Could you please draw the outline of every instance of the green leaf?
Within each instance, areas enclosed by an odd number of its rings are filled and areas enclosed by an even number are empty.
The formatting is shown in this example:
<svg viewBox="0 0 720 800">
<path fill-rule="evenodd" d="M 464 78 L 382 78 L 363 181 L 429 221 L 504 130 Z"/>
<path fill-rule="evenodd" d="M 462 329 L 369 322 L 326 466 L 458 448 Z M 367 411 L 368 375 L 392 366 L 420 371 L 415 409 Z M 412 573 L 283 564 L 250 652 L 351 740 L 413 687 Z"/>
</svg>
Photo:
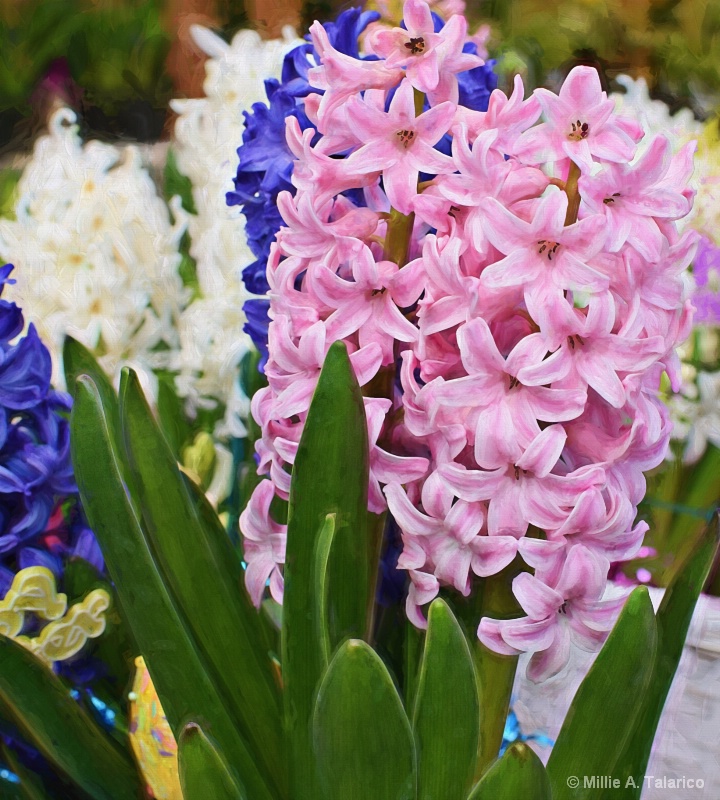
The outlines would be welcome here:
<svg viewBox="0 0 720 800">
<path fill-rule="evenodd" d="M 631 594 L 605 644 L 576 693 L 548 762 L 547 769 L 552 784 L 554 800 L 575 800 L 598 797 L 597 789 L 584 785 L 583 776 L 610 775 L 620 755 L 628 745 L 640 705 L 639 701 L 648 687 L 652 674 L 657 642 L 657 626 L 647 587 L 638 587 Z M 568 784 L 569 778 L 579 778 L 578 786 Z"/>
<path fill-rule="evenodd" d="M 327 594 L 327 569 L 335 531 L 336 514 L 328 514 L 317 538 L 314 577 L 315 595 L 317 599 L 317 633 L 326 666 L 329 661 L 331 649 L 328 625 Z"/>
<path fill-rule="evenodd" d="M 389 673 L 375 651 L 361 640 L 349 640 L 340 647 L 325 673 L 318 693 L 313 722 L 314 749 L 323 797 L 328 800 L 416 800 L 416 754 L 409 722 Z"/>
<path fill-rule="evenodd" d="M 71 336 L 66 335 L 63 344 L 63 365 L 66 384 L 68 391 L 74 394 L 77 380 L 81 375 L 88 375 L 93 381 L 102 401 L 103 407 L 106 411 L 114 445 L 119 443 L 119 423 L 117 395 L 110 380 L 93 355 L 85 346 Z"/>
<path fill-rule="evenodd" d="M 189 494 L 194 505 L 200 524 L 206 527 L 207 540 L 221 543 L 221 550 L 218 554 L 218 558 L 225 558 L 222 551 L 226 549 L 224 544 L 227 534 L 217 514 L 204 493 L 184 472 L 182 476 L 185 487 Z M 258 646 L 272 658 L 277 659 L 280 650 L 279 633 L 279 626 L 275 625 L 270 617 L 261 609 L 258 615 L 262 636 L 262 643 Z M 232 579 L 240 584 L 244 581 L 244 572 L 239 556 L 233 549 L 233 560 L 228 559 L 225 566 L 233 571 Z"/>
<path fill-rule="evenodd" d="M 137 800 L 141 790 L 141 783 L 131 759 L 120 751 L 88 714 L 71 698 L 68 690 L 56 675 L 35 656 L 13 640 L 0 636 L 0 698 L 9 709 L 15 721 L 34 745 L 58 768 L 95 800 Z"/>
<path fill-rule="evenodd" d="M 464 800 L 472 783 L 479 741 L 479 706 L 476 676 L 472 655 L 464 634 L 448 605 L 442 599 L 437 599 L 430 605 L 426 638 L 413 714 L 413 726 L 418 755 L 418 800 Z"/>
<path fill-rule="evenodd" d="M 180 781 L 184 800 L 245 800 L 246 796 L 231 774 L 229 767 L 223 756 L 209 740 L 197 724 L 191 723 L 182 730 L 178 747 L 178 762 Z"/>
<path fill-rule="evenodd" d="M 310 731 L 310 721 L 317 689 L 325 663 L 323 646 L 318 637 L 319 599 L 315 593 L 312 578 L 315 567 L 316 541 L 328 514 L 336 514 L 335 532 L 327 570 L 328 600 L 327 612 L 330 646 L 334 647 L 345 638 L 365 636 L 374 595 L 376 564 L 371 562 L 368 541 L 368 450 L 367 425 L 362 396 L 344 344 L 335 342 L 328 352 L 309 410 L 293 468 L 284 577 L 282 655 L 286 724 L 290 739 L 291 796 L 296 800 L 317 798 Z"/>
<path fill-rule="evenodd" d="M 187 490 L 176 461 L 146 402 L 136 376 L 131 370 L 124 369 L 121 378 L 120 398 L 122 430 L 129 462 L 134 475 L 146 533 L 164 578 L 213 672 L 212 678 L 233 716 L 239 723 L 269 783 L 279 782 L 278 790 L 283 788 L 283 740 L 280 699 L 263 635 L 262 620 L 244 588 L 241 566 L 221 523 L 215 528 L 201 522 L 199 506 Z"/>
<path fill-rule="evenodd" d="M 168 375 L 163 375 L 158 378 L 158 395 L 157 406 L 159 420 L 165 435 L 177 460 L 181 460 L 184 446 L 191 442 L 193 438 L 193 431 L 185 416 L 182 402 L 175 391 L 173 377 Z"/>
<path fill-rule="evenodd" d="M 63 344 L 63 365 L 66 384 L 69 392 L 75 393 L 78 378 L 84 374 L 91 378 L 99 394 L 105 414 L 111 443 L 118 461 L 118 465 L 124 481 L 129 490 L 130 502 L 134 503 L 132 488 L 133 479 L 129 469 L 122 444 L 118 400 L 117 394 L 110 380 L 93 355 L 86 347 L 69 335 L 66 335 Z"/>
<path fill-rule="evenodd" d="M 666 540 L 663 544 L 666 552 L 675 555 L 672 563 L 661 576 L 664 584 L 669 585 L 683 567 L 686 561 L 700 546 L 708 518 L 700 516 L 703 510 L 715 507 L 720 499 L 720 483 L 717 477 L 720 472 L 720 449 L 710 444 L 700 461 L 690 469 L 682 469 L 682 479 L 675 499 L 682 498 L 682 505 L 675 511 Z M 691 515 L 683 509 L 695 510 L 698 515 Z"/>
<path fill-rule="evenodd" d="M 468 800 L 530 800 L 553 800 L 549 779 L 543 764 L 531 748 L 524 743 L 515 743 L 510 745 L 504 755 L 494 763 L 469 795 Z"/>
<path fill-rule="evenodd" d="M 208 674 L 206 665 L 158 570 L 138 520 L 127 498 L 115 455 L 110 444 L 107 423 L 98 392 L 91 379 L 82 376 L 78 381 L 71 419 L 71 439 L 73 463 L 80 493 L 89 522 L 99 540 L 109 572 L 115 584 L 123 611 L 146 662 L 165 714 L 176 738 L 189 720 L 197 720 L 209 731 L 238 770 L 245 786 L 253 799 L 275 800 L 255 766 L 254 759 L 232 721 Z"/>
<path fill-rule="evenodd" d="M 635 788 L 629 787 L 624 791 L 623 798 L 639 798 L 641 792 L 654 738 L 664 705 L 682 654 L 686 636 L 698 598 L 712 566 L 718 550 L 718 521 L 716 517 L 707 527 L 697 549 L 686 558 L 672 583 L 666 590 L 657 613 L 658 638 L 657 651 L 651 682 L 642 698 L 631 738 L 621 756 L 613 773 L 626 780 L 626 776 L 634 776 Z"/>
</svg>

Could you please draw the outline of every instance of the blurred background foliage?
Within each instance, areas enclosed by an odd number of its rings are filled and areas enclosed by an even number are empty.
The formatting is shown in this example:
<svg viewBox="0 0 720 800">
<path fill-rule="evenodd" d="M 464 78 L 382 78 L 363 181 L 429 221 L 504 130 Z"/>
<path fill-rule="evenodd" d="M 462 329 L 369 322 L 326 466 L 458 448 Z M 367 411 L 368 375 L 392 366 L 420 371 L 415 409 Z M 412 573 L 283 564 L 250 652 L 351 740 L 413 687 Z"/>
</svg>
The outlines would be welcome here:
<svg viewBox="0 0 720 800">
<path fill-rule="evenodd" d="M 4 149 L 25 149 L 34 129 L 42 128 L 50 99 L 57 96 L 80 112 L 89 133 L 103 137 L 156 141 L 170 131 L 168 99 L 202 94 L 202 56 L 188 36 L 191 23 L 207 24 L 230 38 L 238 28 L 254 23 L 263 33 L 276 34 L 284 23 L 316 17 L 327 18 L 353 3 L 332 0 L 309 0 L 302 9 L 296 0 L 211 0 L 0 0 L 0 147 Z M 645 78 L 654 97 L 664 100 L 671 108 L 690 107 L 701 119 L 715 109 L 720 73 L 720 4 L 715 0 L 469 0 L 467 14 L 477 25 L 490 24 L 489 52 L 499 58 L 498 69 L 504 77 L 521 71 L 531 85 L 556 84 L 572 65 L 581 61 L 600 67 L 611 90 L 614 76 L 623 73 Z"/>
<path fill-rule="evenodd" d="M 118 0 L 99 2 L 88 0 L 4 0 L 0 7 L 0 109 L 3 140 L 8 141 L 17 122 L 34 114 L 42 116 L 49 95 L 56 94 L 82 110 L 92 127 L 113 129 L 110 120 L 116 118 L 121 132 L 125 127 L 139 139 L 155 138 L 161 134 L 164 114 L 155 114 L 161 124 L 152 124 L 153 112 L 162 110 L 172 95 L 173 85 L 165 66 L 171 46 L 171 33 L 163 19 L 164 3 L 157 0 Z M 132 117 L 147 117 L 144 126 Z"/>
<path fill-rule="evenodd" d="M 654 97 L 665 101 L 673 109 L 687 106 L 703 117 L 716 105 L 720 75 L 720 4 L 714 0 L 534 0 L 485 0 L 479 4 L 470 4 L 475 17 L 492 24 L 491 51 L 503 56 L 500 67 L 510 71 L 525 70 L 533 86 L 540 84 L 555 72 L 562 73 L 578 61 L 600 65 L 608 81 L 621 73 L 646 79 Z"/>
</svg>

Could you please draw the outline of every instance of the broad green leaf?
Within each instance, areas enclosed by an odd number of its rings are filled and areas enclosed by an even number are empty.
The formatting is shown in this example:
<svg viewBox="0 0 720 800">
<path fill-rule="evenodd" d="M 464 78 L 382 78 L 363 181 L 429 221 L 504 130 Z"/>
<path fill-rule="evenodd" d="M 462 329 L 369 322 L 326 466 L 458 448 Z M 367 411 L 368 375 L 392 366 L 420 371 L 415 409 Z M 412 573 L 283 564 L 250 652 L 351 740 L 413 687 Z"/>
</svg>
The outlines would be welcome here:
<svg viewBox="0 0 720 800">
<path fill-rule="evenodd" d="M 63 365 L 66 384 L 69 392 L 74 394 L 77 380 L 81 375 L 88 375 L 93 381 L 102 401 L 107 417 L 108 425 L 112 435 L 112 441 L 114 446 L 119 443 L 119 423 L 117 395 L 110 380 L 93 355 L 86 347 L 69 335 L 66 335 L 63 344 Z"/>
<path fill-rule="evenodd" d="M 413 726 L 418 756 L 418 800 L 464 800 L 471 785 L 477 757 L 479 734 L 479 707 L 476 675 L 472 655 L 464 634 L 448 605 L 440 598 L 431 604 L 428 615 L 428 625 L 413 714 Z"/>
<path fill-rule="evenodd" d="M 157 403 L 158 417 L 164 433 L 175 457 L 181 461 L 184 446 L 193 440 L 193 431 L 186 418 L 184 412 L 183 403 L 176 393 L 172 376 L 163 375 L 158 378 L 158 396 Z"/>
<path fill-rule="evenodd" d="M 315 755 L 322 793 L 317 796 L 330 800 L 416 800 L 416 754 L 410 725 L 401 701 L 386 667 L 371 647 L 361 640 L 349 640 L 340 646 L 324 675 L 318 694 L 312 725 Z"/>
<path fill-rule="evenodd" d="M 81 377 L 78 381 L 71 419 L 71 438 L 73 463 L 80 493 L 89 522 L 99 540 L 109 572 L 116 586 L 121 606 L 146 663 L 169 723 L 177 738 L 188 720 L 197 720 L 211 733 L 238 771 L 252 799 L 275 800 L 254 764 L 254 759 L 232 721 L 207 672 L 207 668 L 187 627 L 157 568 L 138 520 L 127 498 L 115 455 L 110 444 L 107 424 L 97 389 L 89 378 Z"/>
<path fill-rule="evenodd" d="M 531 748 L 524 743 L 515 743 L 510 745 L 504 755 L 492 765 L 469 795 L 468 800 L 553 800 L 549 779 L 543 764 Z"/>
<path fill-rule="evenodd" d="M 130 503 L 134 503 L 132 488 L 133 480 L 125 456 L 121 438 L 118 397 L 110 380 L 93 355 L 85 346 L 67 334 L 63 344 L 63 365 L 66 384 L 69 392 L 75 394 L 78 378 L 84 374 L 91 378 L 100 397 L 105 414 L 111 443 L 116 455 L 122 478 L 129 490 Z"/>
<path fill-rule="evenodd" d="M 329 661 L 331 648 L 328 625 L 327 594 L 327 571 L 335 530 L 336 514 L 328 514 L 317 538 L 314 577 L 315 594 L 317 599 L 317 633 L 326 666 Z"/>
<path fill-rule="evenodd" d="M 608 775 L 631 738 L 640 703 L 652 676 L 657 640 L 657 626 L 647 587 L 638 587 L 631 594 L 606 642 L 576 693 L 550 757 L 547 767 L 553 790 L 553 800 L 575 800 L 599 797 L 598 789 L 584 785 L 583 776 Z M 577 787 L 569 779 L 575 777 L 580 778 Z"/>
<path fill-rule="evenodd" d="M 0 699 L 9 709 L 15 721 L 32 743 L 58 768 L 95 800 L 137 800 L 141 789 L 141 783 L 131 759 L 119 749 L 86 712 L 71 698 L 68 690 L 52 671 L 35 656 L 13 640 L 0 636 Z"/>
<path fill-rule="evenodd" d="M 225 759 L 209 740 L 198 725 L 191 723 L 185 727 L 180 736 L 178 748 L 178 762 L 180 781 L 184 800 L 245 800 L 246 796 L 232 775 Z"/>
<path fill-rule="evenodd" d="M 367 498 L 368 486 L 368 450 L 367 425 L 362 396 L 344 344 L 335 342 L 329 350 L 314 393 L 293 467 L 284 576 L 282 655 L 286 726 L 289 734 L 291 794 L 294 800 L 317 799 L 310 731 L 310 721 L 319 680 L 325 665 L 323 647 L 318 638 L 318 599 L 312 582 L 316 553 L 316 541 L 328 514 L 336 514 L 335 532 L 327 570 L 328 600 L 327 614 L 331 648 L 348 636 L 359 637 L 366 635 L 370 607 L 374 599 L 374 583 L 377 566 L 369 559 Z"/>
<path fill-rule="evenodd" d="M 268 783 L 283 791 L 283 742 L 280 699 L 263 635 L 262 622 L 245 589 L 237 556 L 222 526 L 213 527 L 200 520 L 201 511 L 186 487 L 176 461 L 146 402 L 136 376 L 131 370 L 124 369 L 121 376 L 120 399 L 122 432 L 142 511 L 144 528 L 163 576 L 206 660 L 212 668 L 212 679 L 250 745 Z"/>
<path fill-rule="evenodd" d="M 696 551 L 686 558 L 673 581 L 666 590 L 656 616 L 658 631 L 657 653 L 650 683 L 643 696 L 637 699 L 640 708 L 631 737 L 613 772 L 620 777 L 634 776 L 635 788 L 627 787 L 620 796 L 627 799 L 640 797 L 653 742 L 662 711 L 683 651 L 686 636 L 698 598 L 712 566 L 718 550 L 718 522 L 716 517 L 707 527 Z M 618 792 L 608 792 L 613 795 Z"/>
<path fill-rule="evenodd" d="M 220 519 L 200 487 L 183 472 L 182 476 L 185 487 L 189 494 L 196 510 L 199 522 L 207 528 L 206 533 L 209 541 L 222 542 L 221 550 L 218 554 L 218 558 L 224 558 L 223 552 L 225 547 L 223 536 L 227 536 L 225 529 Z M 271 658 L 277 659 L 280 649 L 279 625 L 278 627 L 262 608 L 258 614 L 262 636 L 262 642 L 260 646 Z M 238 554 L 233 550 L 233 561 L 228 560 L 225 567 L 231 567 L 233 571 L 233 579 L 239 583 L 244 582 L 244 571 Z M 264 603 L 272 602 L 269 597 Z M 278 692 L 280 682 L 277 680 Z"/>
<path fill-rule="evenodd" d="M 709 444 L 707 449 L 701 460 L 689 471 L 682 469 L 683 479 L 678 489 L 677 498 L 682 498 L 682 503 L 675 511 L 665 544 L 667 552 L 675 555 L 671 565 L 662 576 L 666 585 L 670 584 L 689 558 L 700 546 L 707 520 L 700 515 L 701 510 L 716 507 L 720 498 L 720 483 L 717 478 L 720 471 L 720 449 Z M 686 510 L 696 511 L 697 515 L 690 513 Z"/>
</svg>

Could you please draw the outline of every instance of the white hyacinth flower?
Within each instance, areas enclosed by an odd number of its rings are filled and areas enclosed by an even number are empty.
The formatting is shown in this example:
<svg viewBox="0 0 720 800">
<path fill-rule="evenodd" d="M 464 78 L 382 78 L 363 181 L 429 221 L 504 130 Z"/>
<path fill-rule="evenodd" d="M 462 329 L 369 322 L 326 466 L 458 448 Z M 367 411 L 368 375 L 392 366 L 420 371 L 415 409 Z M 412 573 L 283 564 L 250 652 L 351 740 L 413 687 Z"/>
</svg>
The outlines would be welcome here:
<svg viewBox="0 0 720 800">
<path fill-rule="evenodd" d="M 688 464 L 694 463 L 700 459 L 709 444 L 720 447 L 720 372 L 709 373 L 700 371 L 694 381 L 690 375 L 683 393 L 670 398 L 670 409 L 675 423 L 673 435 L 676 439 L 686 440 L 686 446 L 683 455 L 683 461 Z"/>
<path fill-rule="evenodd" d="M 189 217 L 190 252 L 196 263 L 201 296 L 186 309 L 180 322 L 181 345 L 176 366 L 179 374 L 176 383 L 179 394 L 185 398 L 189 412 L 213 404 L 213 398 L 221 398 L 226 405 L 226 415 L 216 432 L 220 436 L 244 436 L 245 430 L 242 419 L 247 417 L 249 404 L 238 384 L 238 366 L 242 357 L 253 347 L 250 338 L 243 330 L 245 320 L 242 307 L 249 294 L 242 283 L 241 272 L 254 258 L 246 243 L 244 218 L 237 207 L 227 207 L 225 194 L 233 188 L 233 180 L 237 167 L 237 148 L 241 145 L 244 128 L 243 111 L 250 109 L 254 102 L 266 102 L 264 80 L 280 77 L 284 55 L 302 42 L 290 28 L 285 29 L 283 39 L 264 41 L 255 31 L 241 30 L 229 44 L 207 29 L 193 25 L 192 34 L 197 43 L 210 57 L 206 63 L 205 98 L 173 100 L 170 105 L 179 115 L 175 127 L 173 148 L 180 171 L 190 179 L 196 214 Z"/>
<path fill-rule="evenodd" d="M 620 75 L 615 79 L 626 90 L 624 94 L 618 93 L 611 94 L 616 104 L 616 112 L 631 117 L 640 123 L 646 133 L 645 139 L 648 141 L 657 134 L 664 134 L 669 138 L 677 150 L 688 142 L 699 137 L 703 130 L 703 125 L 694 116 L 690 109 L 682 109 L 672 114 L 667 104 L 660 100 L 651 100 L 646 80 L 642 77 L 634 79 L 627 75 Z"/>
<path fill-rule="evenodd" d="M 93 351 L 108 374 L 116 377 L 124 364 L 137 368 L 145 385 L 153 389 L 152 369 L 169 368 L 180 345 L 176 322 L 189 297 L 177 271 L 181 258 L 177 247 L 185 229 L 183 212 L 176 203 L 173 208 L 174 224 L 168 209 L 142 164 L 136 147 L 120 148 L 93 140 L 84 145 L 79 136 L 75 112 L 62 107 L 50 117 L 48 134 L 39 138 L 18 185 L 14 220 L 0 220 L 0 258 L 17 265 L 13 275 L 18 284 L 7 286 L 6 296 L 22 307 L 28 322 L 34 322 L 53 356 L 54 382 L 62 386 L 61 351 L 64 334 L 70 334 Z"/>
</svg>

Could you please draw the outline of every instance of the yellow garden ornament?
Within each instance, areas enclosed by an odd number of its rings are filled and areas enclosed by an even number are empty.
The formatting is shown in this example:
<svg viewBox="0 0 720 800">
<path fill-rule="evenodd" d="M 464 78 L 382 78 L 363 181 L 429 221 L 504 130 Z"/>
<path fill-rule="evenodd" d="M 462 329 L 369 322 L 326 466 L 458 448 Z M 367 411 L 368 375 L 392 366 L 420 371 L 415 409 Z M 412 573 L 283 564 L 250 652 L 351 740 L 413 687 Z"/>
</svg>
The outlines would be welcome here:
<svg viewBox="0 0 720 800">
<path fill-rule="evenodd" d="M 129 696 L 130 702 L 130 740 L 135 756 L 152 795 L 157 800 L 182 800 L 182 793 L 179 780 L 177 752 L 177 745 L 165 716 L 161 705 L 143 658 L 140 656 L 135 659 L 136 671 L 132 691 Z"/>
<path fill-rule="evenodd" d="M 105 614 L 110 605 L 110 596 L 104 589 L 94 589 L 80 602 L 68 608 L 66 595 L 57 592 L 54 575 L 45 567 L 33 566 L 21 570 L 17 573 L 9 590 L 0 604 L 0 634 L 14 639 L 48 664 L 65 660 L 77 654 L 90 638 L 96 638 L 104 632 L 106 623 Z M 20 635 L 27 612 L 49 622 L 35 638 Z"/>
</svg>

